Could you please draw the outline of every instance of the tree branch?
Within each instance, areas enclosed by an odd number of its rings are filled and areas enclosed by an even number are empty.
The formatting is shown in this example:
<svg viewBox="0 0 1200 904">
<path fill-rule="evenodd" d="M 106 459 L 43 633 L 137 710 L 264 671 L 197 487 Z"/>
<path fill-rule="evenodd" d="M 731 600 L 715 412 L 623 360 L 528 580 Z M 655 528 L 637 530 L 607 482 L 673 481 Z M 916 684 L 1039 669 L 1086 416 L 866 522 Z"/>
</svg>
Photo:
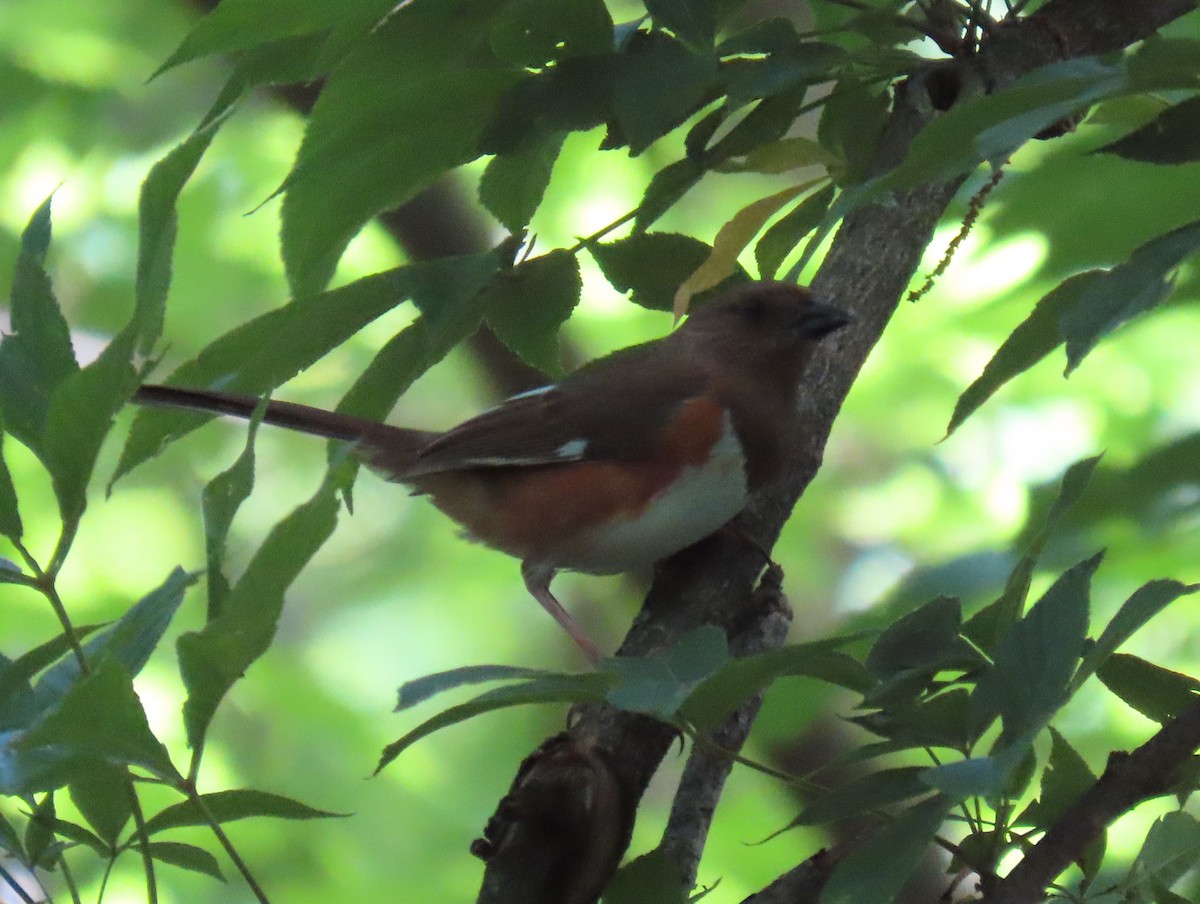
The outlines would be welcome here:
<svg viewBox="0 0 1200 904">
<path fill-rule="evenodd" d="M 824 342 L 808 373 L 799 428 L 791 439 L 788 475 L 772 487 L 766 488 L 739 519 L 741 526 L 767 547 L 773 544 L 805 487 L 817 472 L 832 424 L 857 374 L 888 323 L 940 219 L 963 180 L 919 186 L 887 201 L 862 207 L 847 216 L 811 288 L 855 314 L 855 325 Z M 1039 66 L 1069 57 L 1098 53 L 1132 44 L 1196 7 L 1192 0 L 1052 0 L 1035 15 L 994 30 L 978 54 L 965 64 L 975 79 L 983 71 L 989 85 L 1002 85 Z M 700 624 L 716 624 L 729 631 L 743 619 L 759 567 L 758 554 L 726 544 L 719 536 L 660 565 L 654 584 L 618 653 L 635 657 L 669 644 Z M 668 727 L 649 718 L 599 705 L 585 708 L 570 733 L 581 743 L 603 752 L 631 806 L 637 803 L 675 736 Z M 887 169 L 902 161 L 915 135 L 935 113 L 931 85 L 920 73 L 897 87 L 895 104 L 880 149 L 878 168 Z M 527 875 L 540 856 L 536 847 L 514 845 L 496 852 L 487 865 L 480 904 L 511 904 L 527 900 L 507 887 L 503 877 Z"/>
<path fill-rule="evenodd" d="M 1056 823 L 1007 875 L 985 893 L 984 904 L 1031 904 L 1042 901 L 1048 885 L 1082 855 L 1088 846 L 1118 817 L 1141 802 L 1168 792 L 1172 786 L 1175 773 L 1200 747 L 1200 699 L 1196 699 L 1146 743 L 1131 753 L 1114 752 L 1110 756 L 1104 773 Z"/>
</svg>

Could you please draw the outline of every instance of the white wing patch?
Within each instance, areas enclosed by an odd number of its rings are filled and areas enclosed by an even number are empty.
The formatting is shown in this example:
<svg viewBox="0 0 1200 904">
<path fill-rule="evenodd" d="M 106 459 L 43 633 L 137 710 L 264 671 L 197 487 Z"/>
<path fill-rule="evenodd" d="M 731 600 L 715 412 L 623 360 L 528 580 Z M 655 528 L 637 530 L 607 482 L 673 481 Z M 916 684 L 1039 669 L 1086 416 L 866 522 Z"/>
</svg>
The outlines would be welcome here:
<svg viewBox="0 0 1200 904">
<path fill-rule="evenodd" d="M 588 447 L 588 441 L 581 438 L 576 438 L 565 443 L 555 450 L 555 455 L 560 458 L 570 460 L 576 460 L 582 458 Z"/>
</svg>

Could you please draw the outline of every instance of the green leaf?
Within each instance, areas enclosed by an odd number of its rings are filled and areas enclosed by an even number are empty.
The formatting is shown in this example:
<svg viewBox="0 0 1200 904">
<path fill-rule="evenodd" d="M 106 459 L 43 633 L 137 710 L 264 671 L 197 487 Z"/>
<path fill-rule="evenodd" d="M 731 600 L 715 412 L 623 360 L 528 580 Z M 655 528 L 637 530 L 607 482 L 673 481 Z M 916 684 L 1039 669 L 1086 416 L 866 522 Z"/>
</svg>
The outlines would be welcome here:
<svg viewBox="0 0 1200 904">
<path fill-rule="evenodd" d="M 64 522 L 69 525 L 76 523 L 86 507 L 86 491 L 102 444 L 113 425 L 114 417 L 132 395 L 138 384 L 138 375 L 131 363 L 136 336 L 133 330 L 127 329 L 112 340 L 96 360 L 62 380 L 53 393 L 46 416 L 44 439 L 44 460 L 52 475 L 54 487 Z"/>
<path fill-rule="evenodd" d="M 386 0 L 354 0 L 332 5 L 322 0 L 224 0 L 194 27 L 152 77 L 156 77 L 171 68 L 198 58 L 244 50 L 286 38 L 331 30 L 347 17 L 362 18 L 366 15 L 368 24 L 383 17 L 394 5 Z"/>
<path fill-rule="evenodd" d="M 575 57 L 605 54 L 613 49 L 613 22 L 603 0 L 573 0 L 565 3 L 560 0 L 513 0 L 506 4 L 490 34 L 490 48 L 501 60 L 523 68 L 540 68 L 551 62 Z"/>
<path fill-rule="evenodd" d="M 1190 676 L 1161 667 L 1135 656 L 1120 653 L 1111 655 L 1098 669 L 1096 674 L 1105 686 L 1130 707 L 1159 724 L 1166 724 L 1195 700 L 1200 688 L 1200 681 Z"/>
<path fill-rule="evenodd" d="M 1099 270 L 1089 270 L 1069 278 L 1038 301 L 1032 313 L 1005 340 L 979 376 L 959 397 L 946 431 L 948 437 L 976 410 L 1010 380 L 1034 366 L 1062 343 L 1059 322 L 1065 312 L 1076 306 L 1086 291 L 1104 272 Z"/>
<path fill-rule="evenodd" d="M 679 715 L 699 731 L 705 731 L 719 724 L 745 700 L 760 692 L 780 677 L 806 676 L 861 692 L 871 687 L 874 682 L 870 675 L 858 661 L 836 648 L 859 638 L 851 637 L 789 646 L 755 655 L 730 660 L 698 686 L 679 709 Z"/>
<path fill-rule="evenodd" d="M 949 659 L 953 659 L 960 651 L 957 643 L 961 621 L 961 606 L 958 599 L 950 597 L 939 597 L 903 616 L 886 629 L 873 645 L 865 661 L 866 668 L 878 679 L 885 680 L 911 670 L 938 669 Z"/>
<path fill-rule="evenodd" d="M 1180 597 L 1200 591 L 1200 584 L 1185 585 L 1177 581 L 1162 579 L 1152 581 L 1144 585 L 1128 598 L 1105 628 L 1100 637 L 1088 651 L 1072 683 L 1072 689 L 1077 689 L 1089 677 L 1131 636 L 1162 610 Z"/>
<path fill-rule="evenodd" d="M 1010 574 L 1003 592 L 999 598 L 969 619 L 963 628 L 963 633 L 986 652 L 992 653 L 1009 627 L 1019 618 L 1024 608 L 1035 568 L 1048 539 L 1064 515 L 1075 506 L 1092 478 L 1101 456 L 1096 456 L 1073 463 L 1065 472 L 1058 492 L 1053 503 L 1040 521 L 1031 515 L 1030 523 L 1038 526 L 1016 566 Z"/>
<path fill-rule="evenodd" d="M 143 354 L 148 354 L 161 337 L 178 223 L 177 200 L 185 184 L 191 177 L 225 116 L 218 116 L 209 120 L 154 165 L 142 184 L 139 200 L 139 245 L 135 287 L 135 328 L 140 338 L 138 349 Z"/>
<path fill-rule="evenodd" d="M 739 4 L 730 0 L 645 0 L 646 9 L 656 26 L 669 29 L 685 42 L 702 47 L 712 46 L 717 28 L 724 14 Z"/>
<path fill-rule="evenodd" d="M 39 724 L 10 746 L 17 756 L 10 778 L 2 783 L 9 786 L 9 793 L 27 793 L 59 787 L 65 777 L 76 778 L 82 766 L 97 758 L 113 763 L 141 766 L 165 781 L 176 782 L 179 777 L 165 748 L 153 735 L 128 673 L 116 658 L 105 658 L 92 672 L 69 689 L 56 708 Z"/>
<path fill-rule="evenodd" d="M 4 434 L 0 431 L 0 534 L 15 542 L 21 539 L 23 532 L 23 527 L 19 512 L 17 495 L 10 473 L 3 455 L 2 447 Z"/>
<path fill-rule="evenodd" d="M 202 508 L 205 540 L 207 589 L 208 593 L 207 621 L 219 617 L 230 590 L 229 582 L 223 570 L 228 534 L 234 518 L 241 505 L 254 489 L 255 461 L 254 444 L 261 416 L 265 411 L 265 404 L 260 404 L 248 426 L 246 442 L 241 453 L 232 465 L 207 483 L 202 494 Z"/>
<path fill-rule="evenodd" d="M 972 714 L 969 692 L 961 686 L 920 701 L 890 705 L 883 711 L 854 717 L 851 721 L 888 740 L 887 750 L 926 747 L 941 747 L 964 752 L 971 748 L 981 728 Z"/>
<path fill-rule="evenodd" d="M 55 805 L 53 793 L 46 795 L 31 813 L 26 828 L 24 839 L 24 846 L 27 853 L 26 863 L 30 866 L 49 865 L 58 854 L 53 844 L 54 838 L 52 827 L 56 820 Z"/>
<path fill-rule="evenodd" d="M 29 726 L 41 713 L 41 709 L 29 681 L 33 676 L 71 650 L 70 642 L 65 635 L 59 634 L 50 640 L 28 651 L 12 662 L 0 655 L 0 732 Z M 77 626 L 75 630 L 76 636 L 81 639 L 93 632 L 99 626 Z"/>
<path fill-rule="evenodd" d="M 728 646 L 724 631 L 716 626 L 702 626 L 686 634 L 671 648 L 641 657 L 618 657 L 608 660 L 604 666 L 605 670 L 620 677 L 620 682 L 605 696 L 609 703 L 626 711 L 647 713 L 671 718 L 695 688 L 729 660 Z"/>
<path fill-rule="evenodd" d="M 1200 96 L 1193 96 L 1169 107 L 1148 123 L 1118 140 L 1100 148 L 1095 152 L 1112 154 L 1132 160 L 1157 164 L 1182 164 L 1200 160 Z"/>
<path fill-rule="evenodd" d="M 358 44 L 332 72 L 313 110 L 294 167 L 284 183 L 282 246 L 288 278 L 297 294 L 309 294 L 326 286 L 347 243 L 371 217 L 408 199 L 443 173 L 478 157 L 481 138 L 502 95 L 520 80 L 522 72 L 479 52 L 501 7 L 498 3 L 463 5 L 456 0 L 425 0 L 400 7 Z"/>
<path fill-rule="evenodd" d="M 1122 885 L 1127 887 L 1135 886 L 1152 879 L 1164 888 L 1168 888 L 1194 868 L 1200 853 L 1200 824 L 1192 814 L 1181 811 L 1175 811 L 1164 815 L 1152 826 Z"/>
<path fill-rule="evenodd" d="M 179 842 L 151 842 L 148 847 L 151 857 L 159 861 L 212 877 L 221 881 L 225 881 L 216 858 L 209 852 L 195 845 Z M 134 845 L 131 849 L 137 852 L 141 851 L 140 845 Z"/>
<path fill-rule="evenodd" d="M 73 803 L 110 850 L 115 847 L 120 834 L 132 814 L 130 779 L 124 766 L 104 762 L 95 764 L 87 770 L 80 773 L 70 784 L 69 793 Z"/>
<path fill-rule="evenodd" d="M 604 672 L 594 672 L 577 675 L 549 674 L 523 683 L 496 688 L 479 695 L 468 702 L 447 709 L 430 718 L 385 748 L 376 769 L 377 774 L 410 746 L 436 731 L 485 713 L 518 705 L 545 703 L 562 703 L 601 702 L 606 692 L 614 685 L 614 675 Z"/>
<path fill-rule="evenodd" d="M 607 243 L 590 243 L 587 248 L 614 289 L 623 292 L 632 291 L 631 301 L 647 309 L 671 311 L 675 292 L 681 283 L 712 254 L 712 246 L 690 236 L 673 233 L 635 233 L 625 238 Z M 733 275 L 713 288 L 710 293 L 702 293 L 696 298 L 698 303 L 734 284 L 749 279 L 749 274 L 739 265 Z"/>
<path fill-rule="evenodd" d="M 297 820 L 343 817 L 347 814 L 321 810 L 282 795 L 251 789 L 234 789 L 200 795 L 201 799 L 215 820 L 222 824 L 246 818 L 269 817 Z M 208 818 L 193 801 L 187 800 L 166 807 L 146 821 L 146 834 L 151 835 L 173 828 L 209 825 Z"/>
<path fill-rule="evenodd" d="M 69 328 L 58 306 L 45 265 L 51 230 L 49 197 L 33 215 L 22 236 L 22 246 L 15 265 L 11 294 L 11 334 L 0 339 L 0 417 L 7 431 L 43 459 L 42 439 L 51 398 L 57 386 L 78 370 L 71 343 Z"/>
<path fill-rule="evenodd" d="M 775 94 L 760 101 L 701 157 L 702 162 L 709 167 L 725 171 L 737 172 L 748 168 L 747 163 L 764 146 L 771 145 L 781 139 L 795 123 L 807 89 L 802 86 Z M 723 109 L 728 111 L 737 101 L 731 96 Z M 746 160 L 740 163 L 734 162 L 731 158 L 746 155 Z"/>
<path fill-rule="evenodd" d="M 717 70 L 715 57 L 708 53 L 697 53 L 662 32 L 636 32 L 617 61 L 614 89 L 614 102 L 616 121 L 632 155 L 639 154 L 655 141 L 680 124 L 703 103 L 715 78 Z"/>
<path fill-rule="evenodd" d="M 684 887 L 679 865 L 667 850 L 659 848 L 642 855 L 623 865 L 612 878 L 601 899 L 604 904 L 685 904 L 688 900 L 688 889 Z"/>
<path fill-rule="evenodd" d="M 652 178 L 638 207 L 634 223 L 634 234 L 644 232 L 693 187 L 698 183 L 705 173 L 705 169 L 697 162 L 688 157 L 669 165 L 658 171 Z"/>
<path fill-rule="evenodd" d="M 1170 274 L 1186 259 L 1200 250 L 1200 221 L 1195 221 L 1150 240 L 1138 247 L 1126 262 L 1119 264 L 1088 283 L 1075 303 L 1061 314 L 1059 323 L 1061 334 L 1066 343 L 1068 363 L 1065 374 L 1070 374 L 1102 337 L 1137 315 L 1155 306 L 1168 297 L 1172 288 Z"/>
<path fill-rule="evenodd" d="M 397 712 L 410 708 L 436 695 L 465 685 L 532 678 L 555 674 L 545 670 L 497 665 L 480 665 L 463 667 L 424 676 L 406 682 L 398 689 L 398 701 L 395 708 Z"/>
<path fill-rule="evenodd" d="M 175 568 L 162 584 L 129 609 L 115 624 L 90 639 L 83 647 L 88 663 L 94 667 L 108 660 L 117 661 L 130 677 L 138 675 L 164 634 L 181 603 L 187 588 L 196 581 L 198 575 Z M 61 697 L 80 677 L 79 663 L 72 653 L 64 652 L 60 661 L 47 671 L 38 682 L 36 689 L 39 699 L 46 705 Z"/>
<path fill-rule="evenodd" d="M 484 171 L 479 188 L 480 201 L 510 232 L 517 233 L 526 227 L 540 204 L 549 183 L 554 165 L 562 148 L 565 133 L 553 132 L 526 147 L 514 152 L 495 156 Z"/>
<path fill-rule="evenodd" d="M 432 296 L 445 293 L 449 309 L 458 304 L 460 287 L 476 287 L 498 266 L 495 251 L 410 265 L 370 276 L 334 290 L 297 299 L 245 323 L 209 344 L 195 359 L 180 366 L 166 381 L 173 385 L 224 388 L 258 396 L 275 388 L 306 368 L 376 318 L 415 295 L 428 308 L 434 307 Z M 137 413 L 113 481 L 159 452 L 166 442 L 175 440 L 211 419 L 211 415 L 185 411 L 143 409 Z"/>
<path fill-rule="evenodd" d="M 1022 813 L 1016 822 L 1046 831 L 1059 820 L 1097 780 L 1087 763 L 1056 729 L 1051 726 L 1050 731 L 1052 742 L 1051 750 L 1041 783 L 1041 795 Z"/>
<path fill-rule="evenodd" d="M 487 323 L 502 342 L 528 364 L 554 376 L 563 374 L 558 337 L 558 329 L 579 303 L 582 287 L 578 261 L 574 255 L 561 248 L 543 256 L 525 261 L 510 270 L 498 273 L 483 294 Z"/>
<path fill-rule="evenodd" d="M 184 707 L 184 720 L 189 743 L 196 751 L 202 747 L 206 731 L 220 701 L 251 664 L 267 650 L 273 638 L 284 601 L 284 593 L 302 569 L 330 535 L 337 522 L 339 475 L 331 471 L 311 499 L 297 508 L 274 527 L 229 594 L 222 614 L 208 623 L 202 631 L 183 634 L 177 644 L 181 675 L 188 694 Z"/>
<path fill-rule="evenodd" d="M 835 190 L 831 183 L 803 199 L 794 209 L 771 226 L 756 243 L 755 256 L 761 279 L 773 279 L 785 259 L 799 244 L 803 237 L 817 227 L 832 201 Z"/>
<path fill-rule="evenodd" d="M 821 895 L 822 904 L 889 904 L 912 873 L 919 868 L 928 847 L 952 805 L 951 799 L 938 794 L 912 807 L 871 836 L 836 866 Z"/>
<path fill-rule="evenodd" d="M 883 132 L 890 104 L 887 91 L 881 92 L 857 78 L 847 78 L 838 82 L 826 101 L 818 127 L 818 141 L 840 164 L 830 167 L 831 175 L 841 185 L 860 183 L 865 176 Z"/>
<path fill-rule="evenodd" d="M 925 767 L 914 766 L 883 770 L 855 779 L 840 787 L 822 793 L 806 806 L 787 828 L 833 822 L 881 809 L 906 800 L 929 793 L 929 786 L 920 779 Z"/>
<path fill-rule="evenodd" d="M 25 861 L 24 849 L 20 837 L 11 823 L 4 815 L 0 812 L 0 849 L 20 860 Z"/>
<path fill-rule="evenodd" d="M 1010 748 L 1008 757 L 996 756 L 973 757 L 922 770 L 922 779 L 926 787 L 936 790 L 956 801 L 960 801 L 975 797 L 981 797 L 995 800 L 1003 793 L 1010 773 L 1014 765 L 1012 753 L 1015 748 Z"/>
<path fill-rule="evenodd" d="M 997 647 L 994 665 L 980 677 L 973 696 L 974 707 L 981 716 L 997 714 L 1003 719 L 1004 732 L 997 748 L 1030 740 L 1066 700 L 1071 679 L 1082 652 L 1088 623 L 1090 579 L 1104 557 L 1102 552 L 1071 568 L 1061 576 L 1023 618 L 1010 628 Z"/>
</svg>

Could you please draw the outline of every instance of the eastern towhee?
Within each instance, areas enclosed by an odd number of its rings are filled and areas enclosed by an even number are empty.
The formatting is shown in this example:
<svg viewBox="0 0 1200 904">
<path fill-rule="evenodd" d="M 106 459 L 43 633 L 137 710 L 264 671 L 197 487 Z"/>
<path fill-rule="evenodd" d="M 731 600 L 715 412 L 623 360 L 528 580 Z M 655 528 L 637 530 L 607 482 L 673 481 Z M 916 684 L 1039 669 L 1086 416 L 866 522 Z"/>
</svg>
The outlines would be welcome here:
<svg viewBox="0 0 1200 904">
<path fill-rule="evenodd" d="M 698 307 L 676 331 L 662 338 L 618 351 L 586 365 L 555 384 L 522 393 L 443 433 L 401 428 L 297 404 L 269 401 L 265 422 L 354 444 L 355 455 L 387 479 L 408 485 L 465 528 L 468 537 L 520 559 L 525 586 L 595 663 L 601 657 L 596 647 L 548 588 L 558 569 L 610 575 L 650 565 L 693 544 L 720 529 L 743 509 L 750 495 L 783 466 L 785 426 L 795 417 L 801 376 L 817 341 L 850 322 L 847 313 L 815 299 L 806 288 L 777 281 L 743 284 Z M 147 384 L 138 390 L 134 401 L 250 417 L 259 401 L 251 396 Z"/>
</svg>

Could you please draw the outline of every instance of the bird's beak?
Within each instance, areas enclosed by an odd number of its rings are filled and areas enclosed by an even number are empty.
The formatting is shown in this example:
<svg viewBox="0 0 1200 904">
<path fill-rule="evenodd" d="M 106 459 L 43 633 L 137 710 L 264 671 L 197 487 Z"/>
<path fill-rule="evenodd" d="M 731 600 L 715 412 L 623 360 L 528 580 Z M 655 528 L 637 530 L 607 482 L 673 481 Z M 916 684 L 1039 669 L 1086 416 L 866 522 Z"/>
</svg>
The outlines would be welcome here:
<svg viewBox="0 0 1200 904">
<path fill-rule="evenodd" d="M 801 321 L 801 327 L 808 336 L 814 339 L 818 339 L 830 334 L 852 322 L 853 318 L 848 312 L 825 302 L 814 300 L 810 300 L 804 308 Z"/>
</svg>

